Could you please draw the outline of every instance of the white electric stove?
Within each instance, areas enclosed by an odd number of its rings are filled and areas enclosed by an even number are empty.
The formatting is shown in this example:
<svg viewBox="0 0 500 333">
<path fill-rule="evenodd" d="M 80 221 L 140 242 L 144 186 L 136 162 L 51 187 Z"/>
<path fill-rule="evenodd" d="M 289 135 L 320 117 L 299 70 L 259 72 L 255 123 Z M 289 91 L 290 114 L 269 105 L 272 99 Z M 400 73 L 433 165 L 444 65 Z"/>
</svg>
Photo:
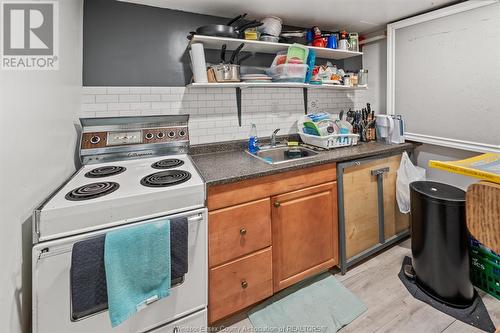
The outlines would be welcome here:
<svg viewBox="0 0 500 333">
<path fill-rule="evenodd" d="M 34 213 L 33 284 L 33 332 L 113 332 L 178 331 L 180 326 L 206 326 L 207 282 L 207 213 L 205 206 L 205 185 L 187 153 L 189 145 L 188 116 L 150 116 L 82 119 L 82 132 L 79 146 L 80 156 L 83 166 Z M 171 218 L 186 217 L 189 224 L 188 247 L 188 272 L 181 283 L 172 287 L 170 296 L 149 305 L 118 327 L 112 330 L 106 310 L 76 318 L 72 310 L 72 299 L 70 278 L 72 248 L 75 243 L 100 236 L 110 231 L 146 223 L 153 223 L 156 218 Z"/>
<path fill-rule="evenodd" d="M 44 241 L 136 221 L 138 219 L 150 218 L 163 215 L 167 212 L 174 213 L 203 207 L 205 198 L 204 184 L 188 155 L 183 154 L 160 157 L 86 165 L 63 187 L 44 206 L 38 214 L 37 236 L 39 233 L 39 241 Z"/>
</svg>

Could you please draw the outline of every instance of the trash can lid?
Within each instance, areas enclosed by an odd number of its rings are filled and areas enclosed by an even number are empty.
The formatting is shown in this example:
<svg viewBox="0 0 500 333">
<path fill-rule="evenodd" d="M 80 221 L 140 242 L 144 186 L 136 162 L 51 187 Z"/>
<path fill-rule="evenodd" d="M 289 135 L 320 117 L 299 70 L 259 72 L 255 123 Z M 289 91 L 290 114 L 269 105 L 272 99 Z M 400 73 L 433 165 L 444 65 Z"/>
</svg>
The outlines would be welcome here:
<svg viewBox="0 0 500 333">
<path fill-rule="evenodd" d="M 429 181 L 415 181 L 410 184 L 410 188 L 423 195 L 439 201 L 450 202 L 464 202 L 465 198 L 466 192 L 459 188 L 446 184 L 437 182 Z"/>
</svg>

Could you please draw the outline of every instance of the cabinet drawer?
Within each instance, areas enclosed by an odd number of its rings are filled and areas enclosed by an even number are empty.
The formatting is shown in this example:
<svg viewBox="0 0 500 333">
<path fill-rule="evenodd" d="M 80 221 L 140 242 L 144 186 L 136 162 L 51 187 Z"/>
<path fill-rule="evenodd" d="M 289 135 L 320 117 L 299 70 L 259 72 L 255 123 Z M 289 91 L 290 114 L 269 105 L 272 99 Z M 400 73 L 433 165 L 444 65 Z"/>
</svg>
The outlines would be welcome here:
<svg viewBox="0 0 500 333">
<path fill-rule="evenodd" d="M 260 200 L 251 202 L 210 212 L 209 215 L 209 265 L 212 267 L 264 248 L 271 245 L 271 225 L 270 198 Z"/>
<path fill-rule="evenodd" d="M 258 252 L 218 267 L 210 269 L 209 280 L 209 322 L 211 323 L 255 303 L 272 295 L 273 291 L 272 278 L 272 252 L 271 247 Z"/>
</svg>

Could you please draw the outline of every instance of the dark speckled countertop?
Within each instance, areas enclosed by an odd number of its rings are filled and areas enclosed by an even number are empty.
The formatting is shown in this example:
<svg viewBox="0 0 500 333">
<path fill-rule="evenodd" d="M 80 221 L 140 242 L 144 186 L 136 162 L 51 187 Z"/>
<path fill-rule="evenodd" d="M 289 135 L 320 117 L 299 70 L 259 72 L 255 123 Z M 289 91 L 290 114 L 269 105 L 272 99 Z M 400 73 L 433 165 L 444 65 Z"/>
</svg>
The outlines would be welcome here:
<svg viewBox="0 0 500 333">
<path fill-rule="evenodd" d="M 294 160 L 283 164 L 271 165 L 251 156 L 240 147 L 222 144 L 221 146 L 211 145 L 211 151 L 207 152 L 199 148 L 192 150 L 191 155 L 192 159 L 208 186 L 229 183 L 247 179 L 269 175 L 287 171 L 295 170 L 328 163 L 345 161 L 378 155 L 393 153 L 414 148 L 416 145 L 412 143 L 407 143 L 396 145 L 386 145 L 375 142 L 361 143 L 356 146 L 339 148 L 328 151 L 322 151 L 317 155 L 311 158 Z"/>
</svg>

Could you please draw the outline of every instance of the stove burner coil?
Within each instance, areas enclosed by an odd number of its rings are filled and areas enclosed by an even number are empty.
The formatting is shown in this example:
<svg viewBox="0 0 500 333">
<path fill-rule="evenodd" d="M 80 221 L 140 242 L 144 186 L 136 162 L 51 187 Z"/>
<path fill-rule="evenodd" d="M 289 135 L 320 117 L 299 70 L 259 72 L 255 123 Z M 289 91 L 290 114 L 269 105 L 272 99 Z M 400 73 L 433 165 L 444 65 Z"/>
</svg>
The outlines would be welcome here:
<svg viewBox="0 0 500 333">
<path fill-rule="evenodd" d="M 85 174 L 85 177 L 90 178 L 98 178 L 111 176 L 119 174 L 125 171 L 126 169 L 125 167 L 117 166 L 103 166 L 101 167 L 95 168 L 91 170 Z"/>
<path fill-rule="evenodd" d="M 157 169 L 168 169 L 178 167 L 183 165 L 184 163 L 182 160 L 178 159 L 166 159 L 155 162 L 151 166 L 152 168 Z"/>
<path fill-rule="evenodd" d="M 191 174 L 189 172 L 181 170 L 165 170 L 167 171 L 162 171 L 154 173 L 145 177 L 141 180 L 141 184 L 148 187 L 164 187 L 177 185 L 187 181 L 191 178 Z"/>
<path fill-rule="evenodd" d="M 78 201 L 92 199 L 100 197 L 111 193 L 115 191 L 119 188 L 119 184 L 115 182 L 96 182 L 98 183 L 93 183 L 81 186 L 77 188 L 66 194 L 65 199 L 72 201 Z"/>
</svg>

